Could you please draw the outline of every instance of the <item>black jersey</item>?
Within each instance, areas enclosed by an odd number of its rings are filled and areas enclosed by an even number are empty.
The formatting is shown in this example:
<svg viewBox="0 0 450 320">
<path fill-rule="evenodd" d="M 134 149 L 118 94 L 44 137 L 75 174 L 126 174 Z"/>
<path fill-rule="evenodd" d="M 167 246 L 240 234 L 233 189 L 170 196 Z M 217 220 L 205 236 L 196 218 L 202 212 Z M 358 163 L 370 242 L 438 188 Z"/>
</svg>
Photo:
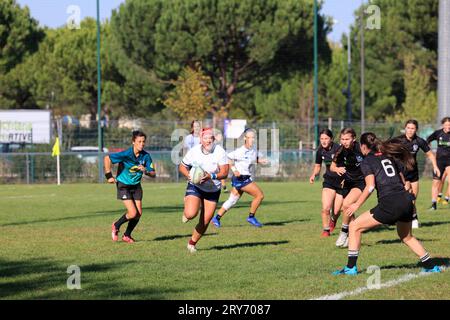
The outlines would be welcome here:
<svg viewBox="0 0 450 320">
<path fill-rule="evenodd" d="M 321 145 L 318 149 L 316 155 L 316 159 L 315 163 L 321 165 L 323 161 L 324 162 L 326 167 L 326 171 L 323 177 L 325 180 L 330 179 L 336 180 L 337 179 L 342 179 L 337 173 L 330 171 L 330 167 L 333 160 L 334 156 L 339 148 L 340 146 L 333 142 L 332 143 L 329 149 L 324 149 Z"/>
<path fill-rule="evenodd" d="M 429 136 L 426 140 L 428 144 L 435 140 L 437 140 L 437 150 L 436 157 L 450 157 L 450 131 L 449 133 L 445 133 L 443 129 L 439 129 L 441 130 L 437 130 Z"/>
<path fill-rule="evenodd" d="M 360 144 L 356 141 L 351 149 L 347 149 L 340 145 L 340 152 L 334 157 L 333 161 L 336 162 L 337 167 L 345 167 L 346 171 L 344 175 L 345 180 L 352 181 L 364 181 L 364 176 L 361 170 L 360 165 L 364 158 L 360 148 Z"/>
<path fill-rule="evenodd" d="M 380 153 L 371 153 L 366 156 L 361 165 L 361 169 L 365 177 L 369 175 L 375 175 L 375 186 L 377 190 L 377 194 L 379 199 L 387 196 L 405 192 L 405 189 L 401 178 L 399 174 L 400 171 L 398 162 Z"/>
<path fill-rule="evenodd" d="M 417 154 L 420 148 L 424 153 L 430 152 L 430 148 L 427 142 L 423 139 L 421 137 L 415 136 L 410 140 L 405 136 L 407 135 L 403 135 L 398 137 L 397 137 L 408 150 L 414 158 L 415 162 L 417 161 Z M 414 167 L 413 171 L 419 170 L 416 162 Z"/>
</svg>

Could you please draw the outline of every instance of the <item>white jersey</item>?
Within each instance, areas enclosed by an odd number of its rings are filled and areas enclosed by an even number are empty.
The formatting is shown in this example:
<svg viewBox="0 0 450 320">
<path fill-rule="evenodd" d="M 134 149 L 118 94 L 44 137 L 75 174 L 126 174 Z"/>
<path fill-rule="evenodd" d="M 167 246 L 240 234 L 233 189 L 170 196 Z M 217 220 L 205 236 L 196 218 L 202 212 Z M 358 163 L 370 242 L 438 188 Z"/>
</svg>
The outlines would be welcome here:
<svg viewBox="0 0 450 320">
<path fill-rule="evenodd" d="M 201 145 L 197 145 L 190 149 L 187 153 L 182 162 L 185 166 L 190 167 L 195 163 L 199 166 L 205 171 L 209 173 L 219 173 L 219 166 L 228 164 L 225 150 L 219 145 L 214 145 L 212 153 L 206 154 L 203 153 Z M 194 185 L 203 191 L 208 192 L 218 192 L 221 188 L 221 184 L 220 180 L 215 179 L 213 180 L 207 180 L 205 183 Z"/>
<path fill-rule="evenodd" d="M 234 165 L 241 175 L 251 175 L 251 171 L 253 170 L 254 165 L 257 161 L 258 154 L 255 148 L 247 149 L 245 145 L 226 155 L 229 159 L 234 161 Z"/>
<path fill-rule="evenodd" d="M 187 135 L 184 140 L 184 144 L 183 146 L 188 150 L 192 149 L 195 146 L 199 144 L 200 144 L 200 137 L 196 137 L 192 134 Z"/>
</svg>

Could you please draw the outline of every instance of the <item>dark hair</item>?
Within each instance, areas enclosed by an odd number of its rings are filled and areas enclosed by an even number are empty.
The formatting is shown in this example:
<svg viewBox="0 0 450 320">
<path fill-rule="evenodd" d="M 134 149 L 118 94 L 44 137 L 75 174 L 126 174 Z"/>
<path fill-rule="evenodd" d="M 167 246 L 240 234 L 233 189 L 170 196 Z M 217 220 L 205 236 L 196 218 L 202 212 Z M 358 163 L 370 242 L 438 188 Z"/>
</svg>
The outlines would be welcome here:
<svg viewBox="0 0 450 320">
<path fill-rule="evenodd" d="M 345 128 L 343 128 L 340 133 L 341 136 L 345 134 L 352 134 L 350 135 L 354 138 L 356 138 L 356 133 L 354 129 L 349 127 Z M 335 158 L 337 158 L 343 151 L 345 149 L 343 145 L 341 145 L 338 149 L 335 154 Z"/>
<path fill-rule="evenodd" d="M 349 134 L 351 134 L 353 138 L 356 138 L 356 133 L 354 129 L 353 128 L 347 127 L 348 128 L 343 128 L 340 133 L 340 135 Z"/>
<path fill-rule="evenodd" d="M 201 124 L 199 120 L 193 120 L 191 123 L 190 128 L 191 126 L 191 132 L 189 133 L 193 134 L 194 132 L 194 125 L 195 123 L 199 123 L 201 127 Z"/>
<path fill-rule="evenodd" d="M 405 124 L 405 128 L 408 124 L 412 124 L 415 125 L 416 129 L 417 129 L 419 128 L 418 121 L 413 119 L 408 120 Z"/>
<path fill-rule="evenodd" d="M 441 120 L 441 124 L 444 124 L 446 122 L 450 122 L 450 117 L 445 117 Z"/>
<path fill-rule="evenodd" d="M 146 139 L 147 137 L 145 133 L 139 130 L 136 130 L 132 132 L 132 139 L 133 143 L 135 141 L 137 137 L 144 137 Z"/>
<path fill-rule="evenodd" d="M 333 134 L 331 130 L 327 128 L 323 129 L 319 132 L 319 137 L 323 134 L 324 134 L 331 138 L 332 140 L 333 138 Z"/>
<path fill-rule="evenodd" d="M 367 146 L 370 150 L 375 152 L 379 152 L 387 156 L 403 163 L 408 171 L 414 170 L 415 161 L 411 154 L 408 150 L 401 142 L 398 138 L 394 138 L 386 141 L 382 141 L 377 138 L 375 134 L 371 132 L 368 132 L 361 135 L 360 144 Z"/>
</svg>

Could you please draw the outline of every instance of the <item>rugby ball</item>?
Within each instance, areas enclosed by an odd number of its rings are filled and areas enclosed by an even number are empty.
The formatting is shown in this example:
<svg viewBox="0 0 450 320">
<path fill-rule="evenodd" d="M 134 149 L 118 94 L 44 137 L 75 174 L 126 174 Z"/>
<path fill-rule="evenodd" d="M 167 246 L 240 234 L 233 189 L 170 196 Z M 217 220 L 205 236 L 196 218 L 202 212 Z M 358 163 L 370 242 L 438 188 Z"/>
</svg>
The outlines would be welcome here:
<svg viewBox="0 0 450 320">
<path fill-rule="evenodd" d="M 203 169 L 199 166 L 193 166 L 190 171 L 189 173 L 190 179 L 193 184 L 199 184 L 201 180 L 205 173 Z"/>
</svg>

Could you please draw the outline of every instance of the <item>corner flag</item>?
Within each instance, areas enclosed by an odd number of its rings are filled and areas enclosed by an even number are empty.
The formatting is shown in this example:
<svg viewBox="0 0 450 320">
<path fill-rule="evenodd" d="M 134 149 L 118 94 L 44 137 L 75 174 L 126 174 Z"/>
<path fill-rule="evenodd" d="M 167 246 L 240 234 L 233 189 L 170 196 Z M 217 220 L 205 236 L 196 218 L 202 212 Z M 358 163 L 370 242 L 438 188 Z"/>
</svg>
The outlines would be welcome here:
<svg viewBox="0 0 450 320">
<path fill-rule="evenodd" d="M 58 136 L 55 141 L 55 143 L 52 150 L 52 157 L 57 156 L 61 155 L 60 154 L 59 139 Z"/>
</svg>

